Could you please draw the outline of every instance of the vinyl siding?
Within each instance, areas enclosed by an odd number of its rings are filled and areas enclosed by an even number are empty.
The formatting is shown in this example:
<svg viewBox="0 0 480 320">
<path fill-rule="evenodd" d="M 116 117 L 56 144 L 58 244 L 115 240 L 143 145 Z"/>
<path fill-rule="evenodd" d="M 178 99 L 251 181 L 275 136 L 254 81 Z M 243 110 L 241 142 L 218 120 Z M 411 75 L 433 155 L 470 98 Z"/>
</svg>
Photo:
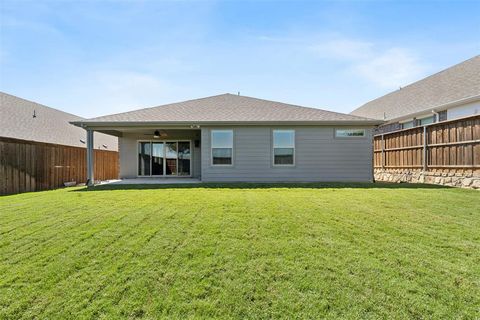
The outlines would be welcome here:
<svg viewBox="0 0 480 320">
<path fill-rule="evenodd" d="M 447 112 L 447 119 L 450 120 L 454 119 L 468 116 L 478 114 L 480 113 L 480 101 L 479 101 L 467 104 L 448 109 Z"/>
<path fill-rule="evenodd" d="M 200 178 L 201 170 L 201 152 L 200 147 L 196 148 L 195 149 L 194 140 L 199 138 L 199 133 L 194 131 L 186 131 L 182 132 L 178 132 L 172 133 L 168 132 L 168 138 L 164 139 L 151 139 L 151 137 L 142 134 L 130 133 L 124 133 L 122 137 L 119 138 L 119 147 L 120 165 L 119 178 L 137 178 L 137 154 L 138 150 L 137 144 L 138 140 L 166 141 L 173 140 L 180 140 L 191 141 L 193 151 L 192 154 L 192 177 Z"/>
<path fill-rule="evenodd" d="M 306 127 L 288 127 L 295 130 L 295 165 L 279 167 L 272 164 L 272 130 L 278 127 L 234 127 L 234 139 L 233 166 L 211 166 L 210 140 L 212 127 L 202 129 L 202 181 L 254 181 L 268 182 L 295 181 L 299 182 L 316 181 L 372 181 L 372 139 L 371 128 L 366 128 L 366 138 L 334 138 L 334 127 Z"/>
</svg>

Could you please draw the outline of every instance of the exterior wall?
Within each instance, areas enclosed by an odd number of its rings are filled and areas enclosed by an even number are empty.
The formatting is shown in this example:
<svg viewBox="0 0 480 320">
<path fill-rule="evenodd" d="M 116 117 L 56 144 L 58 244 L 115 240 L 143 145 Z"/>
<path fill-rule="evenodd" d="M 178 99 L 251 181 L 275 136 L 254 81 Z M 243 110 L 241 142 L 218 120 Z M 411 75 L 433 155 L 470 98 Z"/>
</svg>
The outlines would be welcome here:
<svg viewBox="0 0 480 320">
<path fill-rule="evenodd" d="M 312 126 L 297 127 L 234 127 L 234 139 L 233 166 L 212 166 L 210 144 L 212 127 L 208 128 L 202 128 L 202 181 L 274 182 L 342 181 L 373 181 L 372 148 L 372 128 L 366 127 L 366 138 L 334 138 L 334 127 Z M 295 165 L 291 167 L 279 167 L 273 166 L 272 143 L 272 129 L 295 129 Z M 231 127 L 221 127 L 217 129 L 231 129 Z"/>
<path fill-rule="evenodd" d="M 378 181 L 402 183 L 400 182 L 415 183 L 424 183 L 458 187 L 467 188 L 480 189 L 480 170 L 458 170 L 454 172 L 451 170 L 426 171 L 411 169 L 375 169 L 375 180 Z"/>
<path fill-rule="evenodd" d="M 138 148 L 138 141 L 141 140 L 164 141 L 175 140 L 191 140 L 192 148 L 192 177 L 200 178 L 201 170 L 201 158 L 200 147 L 195 147 L 194 140 L 200 140 L 200 133 L 198 129 L 197 131 L 191 130 L 182 131 L 179 130 L 175 131 L 167 131 L 168 137 L 166 138 L 154 139 L 151 137 L 137 133 L 124 133 L 122 137 L 119 138 L 119 145 L 120 165 L 119 178 L 137 178 Z"/>
<path fill-rule="evenodd" d="M 448 109 L 447 112 L 447 119 L 449 120 L 472 115 L 479 114 L 480 114 L 480 101 L 476 101 L 478 102 L 471 103 L 456 107 Z"/>
</svg>

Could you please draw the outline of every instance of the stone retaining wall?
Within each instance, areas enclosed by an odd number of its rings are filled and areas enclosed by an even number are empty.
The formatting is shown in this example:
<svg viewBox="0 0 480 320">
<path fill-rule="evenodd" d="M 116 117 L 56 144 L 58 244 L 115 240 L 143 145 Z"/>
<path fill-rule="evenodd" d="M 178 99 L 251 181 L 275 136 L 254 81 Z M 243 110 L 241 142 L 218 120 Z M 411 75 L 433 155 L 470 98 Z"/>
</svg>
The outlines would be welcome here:
<svg viewBox="0 0 480 320">
<path fill-rule="evenodd" d="M 376 181 L 393 182 L 425 183 L 475 189 L 480 189 L 480 171 L 471 172 L 432 172 L 428 171 L 426 172 L 419 170 L 397 169 L 375 169 L 374 176 Z"/>
</svg>

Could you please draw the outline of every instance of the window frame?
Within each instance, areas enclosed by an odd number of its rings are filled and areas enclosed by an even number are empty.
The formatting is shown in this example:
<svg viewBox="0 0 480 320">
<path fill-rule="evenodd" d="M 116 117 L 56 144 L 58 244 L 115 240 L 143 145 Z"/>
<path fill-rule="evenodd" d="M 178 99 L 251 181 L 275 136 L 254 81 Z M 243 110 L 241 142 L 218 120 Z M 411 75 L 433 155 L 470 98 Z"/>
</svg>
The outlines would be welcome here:
<svg viewBox="0 0 480 320">
<path fill-rule="evenodd" d="M 400 128 L 401 130 L 406 129 L 415 128 L 416 126 L 416 122 L 415 118 L 411 118 L 411 119 L 400 121 L 399 120 Z M 409 127 L 405 127 L 405 124 L 409 124 L 407 123 L 411 123 L 411 126 Z"/>
<path fill-rule="evenodd" d="M 272 166 L 275 167 L 292 167 L 296 166 L 296 133 L 295 129 L 272 129 L 271 137 L 272 137 L 271 151 L 272 161 Z M 275 149 L 286 149 L 279 147 L 275 147 L 275 132 L 279 132 L 277 131 L 284 132 L 292 132 L 293 134 L 293 160 L 292 164 L 276 164 L 275 161 Z M 286 148 L 290 148 L 292 147 L 288 147 Z"/>
<path fill-rule="evenodd" d="M 418 126 L 423 126 L 431 124 L 436 123 L 436 116 L 434 115 L 428 115 L 430 116 L 426 116 L 419 118 L 415 119 L 418 121 Z M 427 119 L 432 119 L 432 122 L 425 124 L 424 124 L 421 122 Z"/>
<path fill-rule="evenodd" d="M 334 138 L 337 139 L 364 139 L 367 137 L 366 130 L 365 128 L 335 128 L 334 131 Z M 363 135 L 359 136 L 338 136 L 337 133 L 340 130 L 359 130 L 363 131 Z"/>
<path fill-rule="evenodd" d="M 137 149 L 137 159 L 136 178 L 166 178 L 189 177 L 193 177 L 193 161 L 194 157 L 193 152 L 193 141 L 190 139 L 179 139 L 175 140 L 169 139 L 157 139 L 153 140 L 145 139 L 136 139 Z M 178 176 L 178 153 L 177 156 L 177 175 L 166 175 L 166 150 L 165 150 L 167 142 L 176 142 L 178 147 L 178 142 L 189 142 L 190 146 L 190 175 Z M 139 163 L 138 152 L 138 147 L 141 142 L 146 142 L 150 143 L 150 148 L 151 152 L 150 159 L 150 175 L 139 175 L 138 172 Z M 153 143 L 157 143 L 155 142 L 159 142 L 163 143 L 164 156 L 163 167 L 163 175 L 152 175 L 152 165 Z"/>
<path fill-rule="evenodd" d="M 234 165 L 234 154 L 235 142 L 234 144 L 235 138 L 235 134 L 233 129 L 211 129 L 210 132 L 210 165 L 213 167 L 233 167 Z M 231 163 L 229 164 L 214 164 L 213 161 L 213 149 L 228 149 L 230 148 L 217 148 L 213 147 L 213 136 L 214 132 L 231 132 L 232 134 L 232 145 L 230 149 L 231 149 Z"/>
</svg>

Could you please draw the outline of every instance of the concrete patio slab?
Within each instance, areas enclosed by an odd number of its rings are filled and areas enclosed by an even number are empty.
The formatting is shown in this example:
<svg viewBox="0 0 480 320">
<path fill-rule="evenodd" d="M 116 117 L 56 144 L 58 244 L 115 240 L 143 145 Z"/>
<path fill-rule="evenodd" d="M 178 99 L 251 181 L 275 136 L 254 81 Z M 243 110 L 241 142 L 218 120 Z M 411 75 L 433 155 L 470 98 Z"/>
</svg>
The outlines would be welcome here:
<svg viewBox="0 0 480 320">
<path fill-rule="evenodd" d="M 121 185 L 144 184 L 197 184 L 202 182 L 198 179 L 194 178 L 175 178 L 134 178 L 130 179 L 112 180 L 102 182 L 96 185 L 103 185 L 107 184 L 112 185 Z"/>
</svg>

